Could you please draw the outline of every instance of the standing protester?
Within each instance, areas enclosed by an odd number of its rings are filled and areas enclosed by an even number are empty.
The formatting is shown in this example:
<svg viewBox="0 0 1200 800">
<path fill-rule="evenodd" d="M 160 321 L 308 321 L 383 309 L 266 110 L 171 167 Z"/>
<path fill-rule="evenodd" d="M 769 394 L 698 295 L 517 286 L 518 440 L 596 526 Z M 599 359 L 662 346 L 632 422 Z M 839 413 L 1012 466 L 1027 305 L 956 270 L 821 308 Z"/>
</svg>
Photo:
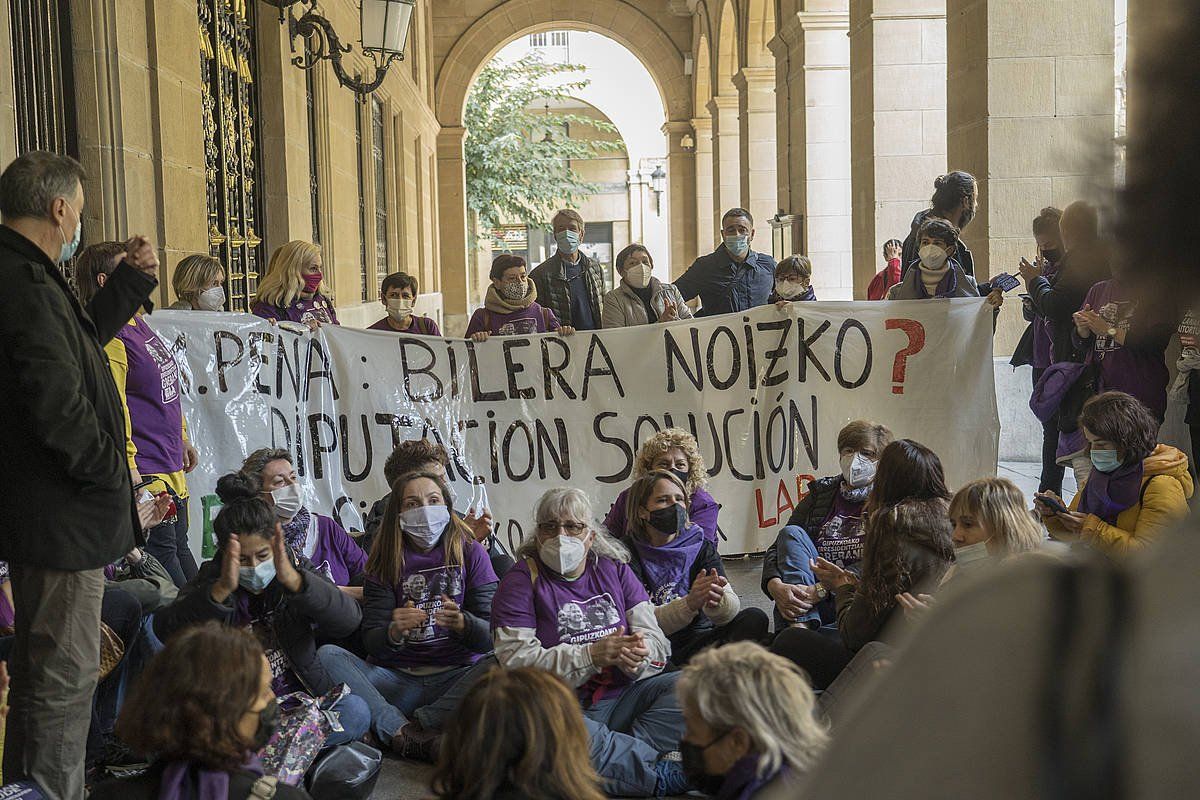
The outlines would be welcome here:
<svg viewBox="0 0 1200 800">
<path fill-rule="evenodd" d="M 414 305 L 419 292 L 416 278 L 402 272 L 388 274 L 383 280 L 380 289 L 380 301 L 386 309 L 387 316 L 368 327 L 372 330 L 377 330 L 440 337 L 441 333 L 435 321 L 429 317 L 414 315 Z"/>
<path fill-rule="evenodd" d="M 580 250 L 585 230 L 584 220 L 577 211 L 564 209 L 556 213 L 552 222 L 557 251 L 529 273 L 529 279 L 537 287 L 537 296 L 545 307 L 549 308 L 563 325 L 578 330 L 593 330 L 601 328 L 605 286 L 602 272 L 598 264 Z"/>
<path fill-rule="evenodd" d="M 920 230 L 928 220 L 935 219 L 947 222 L 959 231 L 964 230 L 974 217 L 978 206 L 978 189 L 976 179 L 969 173 L 962 171 L 953 171 L 934 180 L 934 192 L 931 199 L 931 207 L 915 215 L 909 233 L 902 245 L 902 274 L 906 276 L 920 258 Z M 954 257 L 966 275 L 974 278 L 973 255 L 965 243 L 958 241 Z M 985 294 L 984 287 L 980 287 L 980 292 Z"/>
<path fill-rule="evenodd" d="M 808 257 L 801 255 L 791 255 L 776 266 L 774 287 L 767 301 L 782 306 L 794 301 L 815 301 L 817 297 L 811 284 L 812 274 L 812 264 Z"/>
<path fill-rule="evenodd" d="M 630 244 L 617 255 L 616 265 L 622 279 L 620 285 L 604 296 L 603 328 L 615 328 L 692 318 L 693 314 L 674 285 L 662 282 L 652 275 L 653 261 L 649 252 L 642 244 Z"/>
<path fill-rule="evenodd" d="M 45 152 L 30 152 L 13 161 L 0 176 L 0 271 L 5 289 L 0 293 L 0 363 L 5 364 L 6 390 L 1 392 L 0 469 L 0 559 L 10 562 L 17 632 L 9 664 L 12 680 L 3 773 L 8 780 L 35 779 L 53 800 L 81 800 L 84 796 L 84 755 L 92 698 L 99 671 L 101 600 L 104 586 L 103 567 L 127 553 L 142 540 L 127 466 L 122 405 L 101 350 L 145 302 L 156 285 L 157 256 L 147 239 L 135 236 L 125 247 L 125 259 L 85 311 L 72 293 L 59 267 L 75 255 L 81 241 L 84 170 L 74 159 Z"/>
<path fill-rule="evenodd" d="M 184 257 L 177 265 L 172 277 L 172 285 L 178 300 L 168 307 L 172 310 L 185 310 L 220 311 L 224 309 L 226 298 L 224 287 L 225 273 L 219 261 L 211 256 L 195 254 Z"/>
<path fill-rule="evenodd" d="M 1185 422 L 1189 427 L 1192 452 L 1192 468 L 1195 473 L 1200 459 L 1200 310 L 1193 309 L 1188 311 L 1179 325 L 1177 333 L 1182 348 L 1177 361 L 1177 377 L 1171 389 L 1172 395 L 1186 403 Z"/>
<path fill-rule="evenodd" d="M 534 282 L 528 278 L 524 258 L 508 254 L 501 254 L 494 259 L 489 273 L 492 284 L 487 291 L 483 308 L 477 309 L 469 321 L 465 336 L 481 342 L 493 335 L 527 335 L 535 333 L 558 332 L 561 336 L 575 333 L 574 327 L 561 324 L 554 311 L 537 303 L 539 291 Z"/>
<path fill-rule="evenodd" d="M 916 238 L 919 244 L 919 261 L 903 275 L 901 282 L 888 291 L 887 300 L 902 300 L 986 296 L 988 304 L 998 309 L 1003 303 L 1003 292 L 999 289 L 991 290 L 989 284 L 977 285 L 973 276 L 966 271 L 955 255 L 960 244 L 959 229 L 943 219 L 933 217 L 923 222 Z"/>
<path fill-rule="evenodd" d="M 251 311 L 257 316 L 274 321 L 287 321 L 307 325 L 312 331 L 325 324 L 339 324 L 333 303 L 324 292 L 321 250 L 317 245 L 306 241 L 296 240 L 281 246 L 272 254 L 266 274 L 259 284 Z"/>
<path fill-rule="evenodd" d="M 1023 297 L 1023 316 L 1029 324 L 1015 350 L 1010 363 L 1015 367 L 1030 365 L 1032 369 L 1032 383 L 1035 388 L 1046 370 L 1053 362 L 1053 330 L 1049 319 L 1037 311 L 1031 295 Z M 1033 263 L 1023 258 L 1021 262 L 1022 273 L 1045 279 L 1047 284 L 1056 278 L 1064 254 L 1060 229 L 1061 211 L 1053 207 L 1045 207 L 1033 221 L 1032 226 L 1038 253 Z M 1043 421 L 1042 466 L 1038 491 L 1052 491 L 1061 495 L 1065 468 L 1057 463 L 1059 428 L 1057 417 Z"/>
<path fill-rule="evenodd" d="M 722 243 L 713 253 L 699 257 L 675 283 L 684 300 L 700 297 L 702 306 L 697 316 L 706 316 L 743 311 L 766 304 L 774 286 L 775 260 L 769 255 L 752 251 L 751 246 L 755 233 L 753 216 L 743 208 L 732 208 L 724 214 L 722 220 Z"/>
<path fill-rule="evenodd" d="M 134 483 L 150 481 L 145 488 L 151 494 L 169 493 L 175 503 L 178 512 L 149 531 L 145 549 L 166 568 L 177 588 L 181 588 L 196 575 L 197 566 L 188 542 L 188 490 L 186 477 L 198 464 L 198 455 L 188 438 L 181 400 L 180 370 L 169 346 L 157 334 L 139 310 L 105 347 L 114 381 L 121 396 L 126 426 L 126 451 Z M 75 271 L 76 285 L 80 300 L 86 305 L 105 284 L 122 257 L 122 244 L 106 242 L 87 247 L 77 260 Z"/>
<path fill-rule="evenodd" d="M 899 239 L 891 239 L 883 245 L 883 258 L 885 262 L 885 267 L 877 273 L 868 286 L 867 299 L 873 301 L 886 299 L 887 291 L 899 282 L 903 271 L 901 260 L 903 244 Z"/>
</svg>

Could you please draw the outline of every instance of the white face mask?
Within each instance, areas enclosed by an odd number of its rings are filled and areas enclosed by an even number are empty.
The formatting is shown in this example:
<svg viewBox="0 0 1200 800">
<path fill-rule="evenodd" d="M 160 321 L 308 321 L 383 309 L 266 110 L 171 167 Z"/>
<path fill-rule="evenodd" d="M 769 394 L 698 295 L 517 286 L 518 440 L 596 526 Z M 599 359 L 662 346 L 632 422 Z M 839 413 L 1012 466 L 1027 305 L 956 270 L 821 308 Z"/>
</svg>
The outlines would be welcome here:
<svg viewBox="0 0 1200 800">
<path fill-rule="evenodd" d="M 933 244 L 923 246 L 919 250 L 919 254 L 922 267 L 934 271 L 940 271 L 945 266 L 948 259 L 948 253 L 942 248 Z"/>
<path fill-rule="evenodd" d="M 624 275 L 625 280 L 632 288 L 645 288 L 649 283 L 652 273 L 652 267 L 646 263 L 628 267 Z"/>
<path fill-rule="evenodd" d="M 543 563 L 559 574 L 565 576 L 572 576 L 583 563 L 587 553 L 586 545 L 582 539 L 563 534 L 548 539 L 540 544 L 538 552 Z"/>
<path fill-rule="evenodd" d="M 209 311 L 219 311 L 223 310 L 225 299 L 225 292 L 222 286 L 216 286 L 200 292 L 197 297 L 197 304 L 200 310 Z"/>
<path fill-rule="evenodd" d="M 987 548 L 987 540 L 977 543 L 956 548 L 955 553 L 955 557 L 956 564 L 963 566 L 989 558 L 990 554 Z"/>
<path fill-rule="evenodd" d="M 277 517 L 285 521 L 289 521 L 295 517 L 303 506 L 303 495 L 299 484 L 293 483 L 271 491 Z"/>
<path fill-rule="evenodd" d="M 809 288 L 807 284 L 796 281 L 781 281 L 776 284 L 776 291 L 783 299 L 791 299 L 805 293 Z"/>
<path fill-rule="evenodd" d="M 428 505 L 407 509 L 399 514 L 399 524 L 404 533 L 413 538 L 421 548 L 426 549 L 432 548 L 439 540 L 451 518 L 449 507 L 442 505 Z"/>
<path fill-rule="evenodd" d="M 400 322 L 412 315 L 414 302 L 413 300 L 405 298 L 386 299 L 386 306 L 389 316 L 394 320 Z"/>
<path fill-rule="evenodd" d="M 869 485 L 873 482 L 877 469 L 877 463 L 858 452 L 844 454 L 840 460 L 843 478 L 852 488 L 861 488 Z"/>
</svg>

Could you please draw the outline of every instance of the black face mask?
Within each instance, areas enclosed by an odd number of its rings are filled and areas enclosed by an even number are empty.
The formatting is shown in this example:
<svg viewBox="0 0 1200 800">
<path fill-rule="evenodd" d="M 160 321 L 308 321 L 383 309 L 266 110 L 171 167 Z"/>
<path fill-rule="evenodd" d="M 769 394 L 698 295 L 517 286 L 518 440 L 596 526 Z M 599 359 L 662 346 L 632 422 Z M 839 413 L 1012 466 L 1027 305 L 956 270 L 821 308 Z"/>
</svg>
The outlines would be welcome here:
<svg viewBox="0 0 1200 800">
<path fill-rule="evenodd" d="M 266 745 L 278 727 L 280 715 L 279 707 L 274 697 L 259 713 L 259 725 L 250 744 L 250 749 L 256 753 L 262 750 Z"/>
<path fill-rule="evenodd" d="M 680 532 L 686 523 L 686 509 L 676 502 L 670 506 L 649 512 L 648 523 L 659 532 L 670 535 Z"/>
<path fill-rule="evenodd" d="M 1057 249 L 1045 249 L 1041 251 L 1042 257 L 1052 264 L 1057 264 L 1061 258 L 1062 254 L 1061 250 Z"/>
<path fill-rule="evenodd" d="M 684 740 L 679 743 L 682 769 L 690 784 L 697 790 L 706 795 L 712 796 L 718 794 L 723 785 L 725 779 L 724 775 L 711 775 L 707 773 L 704 758 L 705 751 L 724 737 L 723 733 L 704 747 Z"/>
<path fill-rule="evenodd" d="M 686 487 L 688 485 L 689 475 L 689 471 L 683 470 L 671 469 L 670 472 L 677 477 L 681 484 Z"/>
</svg>

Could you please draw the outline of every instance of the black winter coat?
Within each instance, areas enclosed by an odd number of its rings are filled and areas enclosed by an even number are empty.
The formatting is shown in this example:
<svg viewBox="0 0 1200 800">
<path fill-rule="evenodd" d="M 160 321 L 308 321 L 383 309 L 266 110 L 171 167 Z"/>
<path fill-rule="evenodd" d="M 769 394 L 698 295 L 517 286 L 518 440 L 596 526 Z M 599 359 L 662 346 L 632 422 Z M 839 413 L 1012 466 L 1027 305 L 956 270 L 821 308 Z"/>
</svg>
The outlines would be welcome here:
<svg viewBox="0 0 1200 800">
<path fill-rule="evenodd" d="M 1111 278 L 1110 255 L 1105 247 L 1098 245 L 1087 248 L 1076 248 L 1065 254 L 1058 270 L 1050 279 L 1039 277 L 1033 280 L 1028 287 L 1034 313 L 1048 321 L 1052 339 L 1052 363 L 1075 360 L 1075 345 L 1072 338 L 1075 328 L 1073 314 L 1081 309 L 1088 292 L 1094 284 Z"/>
<path fill-rule="evenodd" d="M 267 606 L 274 610 L 274 630 L 280 649 L 285 652 L 293 669 L 310 694 L 317 697 L 332 688 L 333 682 L 317 657 L 317 638 L 327 641 L 348 638 L 358 629 L 362 613 L 358 603 L 313 569 L 307 559 L 300 558 L 297 565 L 302 578 L 302 589 L 294 595 L 288 592 L 274 580 L 263 593 Z M 213 601 L 210 590 L 219 578 L 221 552 L 216 558 L 203 564 L 195 578 L 184 587 L 174 603 L 156 612 L 153 622 L 155 635 L 164 642 L 177 631 L 189 626 L 213 620 L 233 625 L 237 596 L 247 594 L 239 588 L 222 605 Z"/>
<path fill-rule="evenodd" d="M 811 484 L 809 493 L 795 507 L 785 526 L 798 526 L 815 538 L 816 531 L 829 515 L 836 498 L 836 494 L 843 479 L 841 474 L 818 479 Z M 764 554 L 761 584 L 762 591 L 768 596 L 767 586 L 771 579 L 781 577 L 776 543 L 772 542 Z"/>
<path fill-rule="evenodd" d="M 0 486 L 0 559 L 29 566 L 74 571 L 100 568 L 127 554 L 142 538 L 135 508 L 125 447 L 125 425 L 122 404 L 103 348 L 147 300 L 157 282 L 122 263 L 85 311 L 54 263 L 36 245 L 12 229 L 0 225 L 0 372 L 4 377 L 4 389 L 0 394 Z"/>
</svg>

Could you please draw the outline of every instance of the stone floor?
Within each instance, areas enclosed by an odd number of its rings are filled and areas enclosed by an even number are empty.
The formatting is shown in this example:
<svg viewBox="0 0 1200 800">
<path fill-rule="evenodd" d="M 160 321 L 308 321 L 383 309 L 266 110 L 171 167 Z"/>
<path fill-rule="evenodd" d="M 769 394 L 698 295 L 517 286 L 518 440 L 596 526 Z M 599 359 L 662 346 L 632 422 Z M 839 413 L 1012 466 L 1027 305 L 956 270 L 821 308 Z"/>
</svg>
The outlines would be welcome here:
<svg viewBox="0 0 1200 800">
<path fill-rule="evenodd" d="M 373 796 L 390 800 L 423 800 L 430 797 L 429 782 L 431 766 L 395 759 L 388 755 L 385 759 L 381 777 Z M 749 555 L 726 558 L 726 570 L 732 584 L 742 600 L 743 605 L 759 607 L 770 614 L 770 601 L 760 592 L 761 556 Z M 1040 465 L 1021 462 L 1001 462 L 997 473 L 1015 482 L 1032 502 L 1032 495 L 1037 490 Z M 1073 495 L 1076 486 L 1069 470 L 1064 491 L 1068 498 Z"/>
</svg>

